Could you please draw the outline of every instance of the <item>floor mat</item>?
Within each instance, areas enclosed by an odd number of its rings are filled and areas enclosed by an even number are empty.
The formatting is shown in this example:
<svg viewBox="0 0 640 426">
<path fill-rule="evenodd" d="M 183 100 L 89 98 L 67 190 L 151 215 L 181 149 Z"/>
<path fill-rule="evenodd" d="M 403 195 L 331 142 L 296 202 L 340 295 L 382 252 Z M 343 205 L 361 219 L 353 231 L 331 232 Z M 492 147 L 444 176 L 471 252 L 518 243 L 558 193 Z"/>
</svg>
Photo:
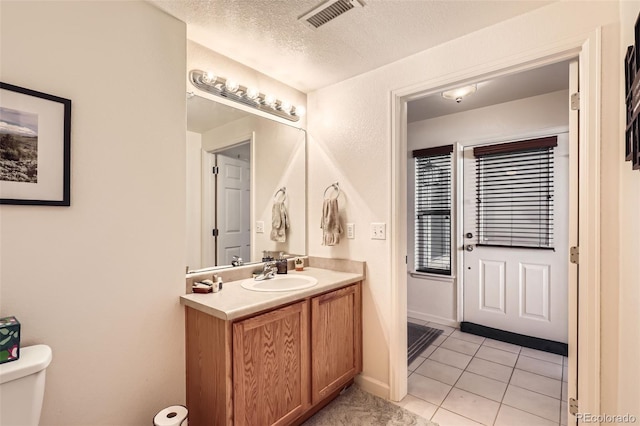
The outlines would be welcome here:
<svg viewBox="0 0 640 426">
<path fill-rule="evenodd" d="M 408 325 L 408 364 L 411 364 L 443 331 L 438 329 L 416 324 L 409 322 Z"/>
</svg>

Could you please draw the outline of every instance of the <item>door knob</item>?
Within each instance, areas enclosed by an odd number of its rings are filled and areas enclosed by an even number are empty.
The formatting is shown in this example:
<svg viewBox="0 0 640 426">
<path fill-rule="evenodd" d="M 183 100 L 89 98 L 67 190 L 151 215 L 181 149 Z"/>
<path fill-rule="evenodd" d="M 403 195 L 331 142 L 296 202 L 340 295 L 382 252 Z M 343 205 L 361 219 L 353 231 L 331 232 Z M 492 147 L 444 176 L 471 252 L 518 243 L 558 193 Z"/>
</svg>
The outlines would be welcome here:
<svg viewBox="0 0 640 426">
<path fill-rule="evenodd" d="M 473 234 L 470 232 L 466 233 L 465 237 L 469 239 L 473 238 Z"/>
<path fill-rule="evenodd" d="M 469 244 L 465 246 L 465 250 L 469 252 L 472 252 L 474 250 L 474 246 L 471 244 Z"/>
</svg>

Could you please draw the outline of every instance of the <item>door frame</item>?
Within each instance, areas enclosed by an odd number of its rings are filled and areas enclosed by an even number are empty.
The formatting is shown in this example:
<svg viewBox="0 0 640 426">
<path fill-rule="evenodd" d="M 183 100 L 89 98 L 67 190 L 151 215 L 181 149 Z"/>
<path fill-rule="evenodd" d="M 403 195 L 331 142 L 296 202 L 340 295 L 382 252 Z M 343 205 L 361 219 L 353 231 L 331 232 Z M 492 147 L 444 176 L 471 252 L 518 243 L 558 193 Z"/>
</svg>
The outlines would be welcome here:
<svg viewBox="0 0 640 426">
<path fill-rule="evenodd" d="M 250 234 L 250 243 L 253 251 L 255 244 L 255 236 L 253 231 L 255 198 L 255 182 L 253 170 L 255 170 L 255 132 L 250 132 L 228 140 L 213 149 L 202 149 L 202 175 L 201 196 L 202 200 L 201 209 L 201 265 L 209 264 L 204 261 L 210 259 L 216 254 L 214 249 L 212 254 L 211 246 L 208 242 L 211 235 L 211 230 L 216 226 L 215 221 L 205 213 L 213 211 L 217 213 L 216 206 L 215 183 L 212 183 L 211 174 L 209 173 L 215 165 L 214 155 L 230 148 L 247 143 L 250 143 L 250 168 L 251 172 L 250 181 L 250 227 L 252 231 Z"/>
<path fill-rule="evenodd" d="M 601 28 L 597 27 L 593 32 L 488 63 L 468 68 L 457 73 L 445 74 L 414 85 L 390 91 L 391 135 L 391 199 L 389 215 L 391 219 L 391 327 L 389 335 L 389 398 L 399 402 L 407 393 L 407 369 L 406 356 L 407 334 L 407 218 L 406 214 L 407 196 L 407 102 L 411 100 L 464 84 L 538 67 L 578 57 L 580 71 L 579 152 L 578 157 L 580 186 L 578 190 L 580 262 L 574 270 L 579 274 L 580 293 L 569 283 L 569 364 L 580 365 L 580 369 L 569 367 L 569 384 L 577 378 L 580 412 L 600 413 L 600 177 L 601 69 Z M 574 342 L 579 341 L 581 351 L 576 354 Z M 568 398 L 576 398 L 576 394 L 570 389 Z"/>
</svg>

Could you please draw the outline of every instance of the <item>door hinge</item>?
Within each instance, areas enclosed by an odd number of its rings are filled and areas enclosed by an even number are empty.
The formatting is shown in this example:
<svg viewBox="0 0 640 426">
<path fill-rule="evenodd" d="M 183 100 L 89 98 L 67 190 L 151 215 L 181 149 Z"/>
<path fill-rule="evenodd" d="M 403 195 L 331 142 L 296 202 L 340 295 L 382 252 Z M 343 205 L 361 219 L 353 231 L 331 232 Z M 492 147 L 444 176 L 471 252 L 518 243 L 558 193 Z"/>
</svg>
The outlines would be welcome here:
<svg viewBox="0 0 640 426">
<path fill-rule="evenodd" d="M 217 166 L 213 166 L 212 171 L 213 174 L 215 175 L 219 174 L 219 167 Z"/>
<path fill-rule="evenodd" d="M 578 413 L 579 408 L 578 405 L 578 400 L 574 398 L 569 398 L 569 410 L 570 414 L 575 415 L 579 414 Z"/>
<path fill-rule="evenodd" d="M 219 230 L 218 229 L 214 229 L 212 230 L 212 234 L 214 237 L 218 237 L 219 233 Z"/>
<path fill-rule="evenodd" d="M 575 246 L 571 246 L 573 247 L 570 247 L 570 262 L 574 264 L 579 264 L 579 247 Z"/>
<path fill-rule="evenodd" d="M 570 102 L 571 110 L 579 110 L 580 108 L 580 92 L 576 92 L 570 95 Z"/>
</svg>

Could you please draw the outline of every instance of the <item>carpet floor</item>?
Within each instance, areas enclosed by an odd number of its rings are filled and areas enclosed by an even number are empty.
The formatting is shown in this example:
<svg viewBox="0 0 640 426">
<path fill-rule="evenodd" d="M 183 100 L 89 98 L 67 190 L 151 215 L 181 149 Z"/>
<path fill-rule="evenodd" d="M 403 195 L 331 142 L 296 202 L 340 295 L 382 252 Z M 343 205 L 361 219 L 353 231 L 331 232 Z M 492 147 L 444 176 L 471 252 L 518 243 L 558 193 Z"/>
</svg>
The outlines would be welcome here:
<svg viewBox="0 0 640 426">
<path fill-rule="evenodd" d="M 353 385 L 303 424 L 303 426 L 402 426 L 406 425 L 429 426 L 437 426 L 437 425 L 388 401 L 361 390 L 357 385 Z"/>
</svg>

